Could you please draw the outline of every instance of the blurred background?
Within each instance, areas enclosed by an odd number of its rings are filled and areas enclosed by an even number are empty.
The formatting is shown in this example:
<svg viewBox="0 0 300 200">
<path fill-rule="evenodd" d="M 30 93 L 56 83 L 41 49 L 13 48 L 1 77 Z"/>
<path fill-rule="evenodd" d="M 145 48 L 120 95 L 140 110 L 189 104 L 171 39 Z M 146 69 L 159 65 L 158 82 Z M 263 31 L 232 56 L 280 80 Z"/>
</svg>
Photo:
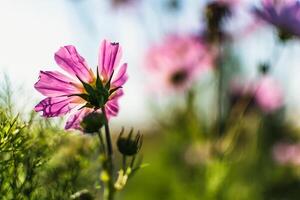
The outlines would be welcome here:
<svg viewBox="0 0 300 200">
<path fill-rule="evenodd" d="M 207 1 L 201 1 L 187 0 L 183 2 L 174 0 L 147 0 L 119 1 L 112 3 L 108 0 L 57 0 L 45 1 L 29 0 L 25 1 L 17 0 L 2 0 L 1 5 L 0 20 L 2 27 L 1 31 L 0 64 L 1 72 L 7 74 L 16 88 L 22 87 L 29 96 L 25 94 L 26 100 L 17 102 L 23 108 L 25 103 L 27 109 L 31 109 L 41 97 L 32 86 L 37 81 L 39 70 L 59 70 L 53 58 L 55 52 L 62 46 L 71 44 L 76 46 L 78 50 L 92 68 L 95 70 L 99 45 L 103 38 L 120 42 L 124 50 L 123 62 L 128 62 L 130 79 L 125 88 L 126 94 L 121 102 L 122 108 L 119 116 L 115 121 L 120 124 L 135 125 L 151 121 L 153 117 L 149 109 L 149 95 L 147 85 L 147 71 L 145 71 L 144 62 L 145 53 L 151 44 L 158 42 L 167 34 L 176 33 L 196 33 L 201 31 L 205 25 L 203 14 L 203 10 Z M 234 45 L 234 49 L 239 55 L 245 64 L 244 68 L 247 78 L 254 78 L 256 71 L 256 64 L 272 56 L 270 49 L 274 47 L 274 37 L 269 29 L 261 28 L 252 33 L 241 37 Z M 285 87 L 287 105 L 292 107 L 293 116 L 297 118 L 299 114 L 297 103 L 300 97 L 297 93 L 299 82 L 298 75 L 298 45 L 293 45 L 285 50 L 280 61 L 282 65 L 272 71 Z M 243 0 L 244 4 L 240 9 L 237 18 L 228 22 L 227 27 L 237 34 L 249 23 L 249 11 L 252 5 L 256 5 L 258 1 Z M 135 91 L 139 91 L 138 96 Z"/>
<path fill-rule="evenodd" d="M 261 7 L 261 0 L 217 1 L 201 0 L 8 0 L 0 0 L 0 71 L 6 79 L 1 96 L 2 118 L 9 121 L 18 113 L 24 118 L 24 124 L 34 124 L 23 133 L 30 136 L 26 144 L 36 144 L 24 147 L 18 146 L 24 154 L 35 155 L 34 165 L 24 168 L 27 157 L 20 155 L 19 163 L 22 169 L 18 180 L 22 181 L 28 169 L 42 166 L 42 172 L 37 172 L 34 179 L 39 188 L 35 190 L 33 185 L 23 186 L 16 193 L 34 191 L 26 199 L 38 199 L 39 195 L 46 199 L 69 199 L 71 195 L 80 190 L 87 189 L 97 197 L 98 157 L 92 152 L 98 147 L 93 138 L 62 131 L 63 123 L 59 120 L 45 120 L 31 113 L 32 109 L 43 97 L 32 87 L 38 79 L 39 70 L 60 70 L 54 59 L 54 54 L 61 46 L 73 44 L 87 61 L 91 68 L 96 69 L 100 41 L 104 39 L 119 42 L 123 49 L 122 62 L 128 62 L 129 80 L 124 87 L 125 95 L 121 98 L 119 115 L 111 121 L 116 136 L 122 126 L 142 131 L 145 136 L 142 153 L 144 162 L 150 165 L 137 173 L 124 190 L 118 195 L 118 199 L 138 200 L 169 199 L 175 200 L 214 199 L 300 199 L 300 147 L 298 141 L 300 136 L 299 121 L 300 114 L 299 73 L 300 53 L 299 37 L 286 42 L 279 41 L 276 28 L 260 23 L 251 11 L 255 7 Z M 184 52 L 198 51 L 203 61 L 198 64 L 208 66 L 200 72 L 188 68 L 188 73 L 198 75 L 190 77 L 190 83 L 171 86 L 161 82 L 173 69 L 165 69 L 174 58 L 175 65 L 195 54 L 189 53 L 179 53 L 181 44 Z M 226 5 L 230 13 L 222 23 L 222 32 L 214 38 L 210 38 L 209 25 L 209 6 L 216 2 Z M 8 197 L 1 199 L 22 199 L 21 196 L 11 196 L 4 180 L 2 184 Z M 194 40 L 201 41 L 199 46 L 194 45 Z M 221 14 L 223 10 L 217 10 L 216 13 Z M 177 77 L 180 83 L 182 76 Z"/>
</svg>

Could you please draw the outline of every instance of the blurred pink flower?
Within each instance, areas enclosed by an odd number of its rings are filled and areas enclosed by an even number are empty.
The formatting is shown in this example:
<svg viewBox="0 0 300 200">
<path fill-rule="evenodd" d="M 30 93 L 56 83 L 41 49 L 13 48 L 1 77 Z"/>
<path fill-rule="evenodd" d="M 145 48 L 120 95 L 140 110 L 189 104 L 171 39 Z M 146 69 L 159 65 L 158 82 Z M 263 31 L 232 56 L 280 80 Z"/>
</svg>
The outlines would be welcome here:
<svg viewBox="0 0 300 200">
<path fill-rule="evenodd" d="M 273 147 L 273 148 L 272 152 L 274 160 L 280 164 L 283 165 L 300 165 L 300 144 L 291 144 L 282 142 L 277 144 Z"/>
<path fill-rule="evenodd" d="M 56 71 L 41 71 L 40 74 L 39 79 L 34 86 L 34 88 L 47 97 L 35 106 L 35 112 L 42 112 L 43 117 L 55 117 L 64 115 L 72 111 L 74 111 L 68 119 L 65 128 L 68 129 L 80 129 L 80 123 L 84 116 L 91 112 L 99 112 L 102 107 L 104 107 L 107 117 L 116 116 L 119 109 L 118 100 L 124 94 L 120 87 L 126 82 L 128 77 L 126 73 L 127 65 L 125 62 L 119 69 L 119 65 L 122 54 L 122 50 L 118 43 L 111 43 L 105 39 L 101 44 L 99 54 L 98 67 L 96 76 L 88 66 L 84 58 L 80 56 L 75 47 L 70 45 L 62 47 L 56 52 L 54 57 L 56 62 L 68 75 L 68 76 Z M 118 73 L 113 72 L 118 68 Z"/>
<path fill-rule="evenodd" d="M 255 98 L 257 103 L 264 112 L 271 112 L 276 110 L 283 106 L 283 93 L 279 85 L 275 80 L 268 76 L 264 76 L 259 80 L 257 85 L 256 87 Z"/>
<path fill-rule="evenodd" d="M 283 106 L 283 92 L 281 88 L 277 82 L 272 78 L 266 75 L 255 82 L 251 82 L 249 81 L 245 83 L 245 80 L 242 80 L 236 79 L 232 82 L 231 87 L 231 91 L 230 92 L 234 102 L 235 102 L 242 98 L 243 97 L 250 97 L 254 102 L 263 112 L 268 113 L 272 112 L 277 110 Z"/>
<path fill-rule="evenodd" d="M 181 91 L 187 89 L 192 86 L 193 81 L 198 78 L 199 74 L 213 66 L 213 57 L 210 53 L 208 47 L 202 42 L 197 38 L 190 36 L 169 35 L 161 44 L 155 45 L 151 47 L 146 55 L 146 67 L 152 77 L 153 86 L 155 91 L 172 90 L 179 90 Z"/>
<path fill-rule="evenodd" d="M 280 38 L 284 40 L 288 39 L 293 36 L 295 36 L 300 37 L 300 2 L 296 0 L 284 0 L 280 1 L 272 0 L 262 0 L 262 8 L 254 8 L 253 13 L 260 19 L 276 27 L 278 30 Z"/>
</svg>

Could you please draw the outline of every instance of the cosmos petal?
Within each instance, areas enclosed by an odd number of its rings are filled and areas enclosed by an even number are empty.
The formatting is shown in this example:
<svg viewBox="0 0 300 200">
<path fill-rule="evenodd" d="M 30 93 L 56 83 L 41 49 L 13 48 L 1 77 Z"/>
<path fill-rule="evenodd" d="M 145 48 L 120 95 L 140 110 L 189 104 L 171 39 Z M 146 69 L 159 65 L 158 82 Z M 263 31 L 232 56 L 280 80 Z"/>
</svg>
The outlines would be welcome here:
<svg viewBox="0 0 300 200">
<path fill-rule="evenodd" d="M 126 63 L 122 65 L 119 70 L 117 75 L 113 78 L 112 85 L 115 87 L 119 87 L 123 85 L 128 80 L 128 76 L 126 72 L 127 70 L 127 63 Z"/>
<path fill-rule="evenodd" d="M 35 111 L 38 112 L 42 112 L 42 115 L 45 117 L 55 117 L 59 116 L 64 115 L 72 110 L 76 105 L 76 103 L 72 103 L 73 99 L 72 97 L 62 96 L 60 97 L 48 97 L 43 100 L 38 104 L 35 107 Z"/>
<path fill-rule="evenodd" d="M 93 76 L 90 69 L 88 67 L 86 62 L 84 58 L 80 56 L 75 47 L 71 45 L 67 46 L 65 46 L 60 48 L 55 54 L 55 60 L 58 65 L 67 72 L 72 75 L 79 78 L 85 82 L 89 82 L 93 81 Z"/>
<path fill-rule="evenodd" d="M 111 75 L 113 71 L 119 64 L 122 54 L 122 50 L 119 44 L 117 43 L 111 43 L 110 41 L 106 40 L 105 40 L 101 43 L 99 53 L 98 67 L 98 71 L 102 77 L 106 80 L 108 80 Z"/>
<path fill-rule="evenodd" d="M 49 97 L 53 97 L 57 96 L 68 95 L 76 93 L 80 93 L 80 89 L 76 85 L 73 80 L 61 73 L 56 71 L 40 71 L 39 79 L 35 84 L 34 86 L 36 90 L 37 90 L 42 94 Z"/>
<path fill-rule="evenodd" d="M 79 110 L 78 111 L 70 116 L 67 121 L 65 127 L 66 130 L 70 129 L 74 129 L 81 130 L 81 128 L 80 124 L 82 120 L 88 113 L 93 112 L 93 110 L 88 108 L 84 108 Z"/>
<path fill-rule="evenodd" d="M 116 116 L 118 114 L 119 110 L 119 106 L 118 101 L 117 99 L 113 99 L 113 100 L 108 101 L 105 107 L 105 109 L 107 116 L 108 119 L 113 116 Z"/>
</svg>

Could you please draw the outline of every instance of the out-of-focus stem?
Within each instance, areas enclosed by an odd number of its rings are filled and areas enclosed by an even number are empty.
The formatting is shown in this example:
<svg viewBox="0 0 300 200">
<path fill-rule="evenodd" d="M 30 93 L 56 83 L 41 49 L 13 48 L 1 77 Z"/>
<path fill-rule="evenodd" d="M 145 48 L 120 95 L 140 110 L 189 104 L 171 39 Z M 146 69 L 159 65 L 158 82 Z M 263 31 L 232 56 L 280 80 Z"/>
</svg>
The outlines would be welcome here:
<svg viewBox="0 0 300 200">
<path fill-rule="evenodd" d="M 217 61 L 218 77 L 218 81 L 217 96 L 218 100 L 217 105 L 217 116 L 218 130 L 218 134 L 219 136 L 222 135 L 223 129 L 223 81 L 224 75 L 222 59 L 222 50 L 220 45 L 218 42 L 218 56 Z"/>
<path fill-rule="evenodd" d="M 130 166 L 133 170 L 135 160 L 136 158 L 136 156 L 133 156 L 130 164 Z"/>
<path fill-rule="evenodd" d="M 126 155 L 123 155 L 122 162 L 123 167 L 122 165 L 122 167 L 125 173 L 126 169 Z"/>
</svg>

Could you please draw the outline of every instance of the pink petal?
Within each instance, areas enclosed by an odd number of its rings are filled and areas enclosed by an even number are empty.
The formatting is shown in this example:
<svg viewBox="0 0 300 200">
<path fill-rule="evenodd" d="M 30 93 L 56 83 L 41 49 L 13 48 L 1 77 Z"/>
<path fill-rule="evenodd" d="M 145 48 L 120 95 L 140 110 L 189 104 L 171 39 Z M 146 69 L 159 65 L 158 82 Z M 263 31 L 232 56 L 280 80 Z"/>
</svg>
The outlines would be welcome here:
<svg viewBox="0 0 300 200">
<path fill-rule="evenodd" d="M 108 120 L 111 116 L 117 116 L 117 115 L 119 111 L 119 105 L 117 99 L 112 100 L 108 101 L 105 107 L 105 109 L 107 116 Z"/>
<path fill-rule="evenodd" d="M 75 113 L 70 116 L 67 121 L 65 127 L 65 129 L 74 129 L 81 130 L 81 128 L 80 124 L 83 118 L 89 113 L 93 111 L 93 110 L 88 108 L 84 108 L 80 110 L 79 110 Z"/>
<path fill-rule="evenodd" d="M 93 81 L 93 77 L 90 69 L 88 68 L 84 58 L 80 56 L 75 47 L 70 45 L 71 46 L 65 46 L 60 48 L 55 54 L 55 59 L 58 65 L 67 72 L 74 76 L 78 77 L 82 80 L 86 82 L 90 82 Z"/>
<path fill-rule="evenodd" d="M 119 89 L 113 93 L 109 98 L 109 100 L 116 100 L 122 96 L 123 96 L 124 93 L 122 89 Z"/>
<path fill-rule="evenodd" d="M 98 65 L 99 69 L 98 70 L 101 76 L 106 80 L 110 77 L 113 71 L 119 64 L 122 54 L 122 50 L 118 43 L 111 43 L 110 41 L 104 40 L 101 44 L 100 46 L 99 55 Z"/>
<path fill-rule="evenodd" d="M 60 116 L 64 115 L 74 108 L 76 105 L 77 104 L 71 102 L 75 98 L 73 97 L 62 96 L 60 97 L 50 97 L 46 98 L 40 102 L 40 103 L 35 106 L 35 111 L 38 112 L 42 111 L 43 113 L 41 114 L 45 117 L 53 117 Z"/>
<path fill-rule="evenodd" d="M 113 116 L 117 116 L 117 115 L 119 111 L 119 102 L 118 104 L 119 99 L 124 93 L 122 89 L 120 89 L 115 92 L 115 93 L 111 95 L 109 101 L 106 103 L 105 108 L 108 119 Z"/>
<path fill-rule="evenodd" d="M 73 80 L 61 73 L 56 71 L 40 71 L 39 79 L 37 83 L 34 84 L 35 89 L 39 91 L 42 94 L 46 96 L 51 97 L 66 95 L 78 93 L 80 93 L 79 89 L 75 84 Z"/>
<path fill-rule="evenodd" d="M 119 87 L 123 85 L 128 79 L 128 75 L 126 74 L 127 68 L 127 63 L 126 63 L 122 65 L 117 75 L 113 78 L 112 85 L 115 87 Z"/>
</svg>

